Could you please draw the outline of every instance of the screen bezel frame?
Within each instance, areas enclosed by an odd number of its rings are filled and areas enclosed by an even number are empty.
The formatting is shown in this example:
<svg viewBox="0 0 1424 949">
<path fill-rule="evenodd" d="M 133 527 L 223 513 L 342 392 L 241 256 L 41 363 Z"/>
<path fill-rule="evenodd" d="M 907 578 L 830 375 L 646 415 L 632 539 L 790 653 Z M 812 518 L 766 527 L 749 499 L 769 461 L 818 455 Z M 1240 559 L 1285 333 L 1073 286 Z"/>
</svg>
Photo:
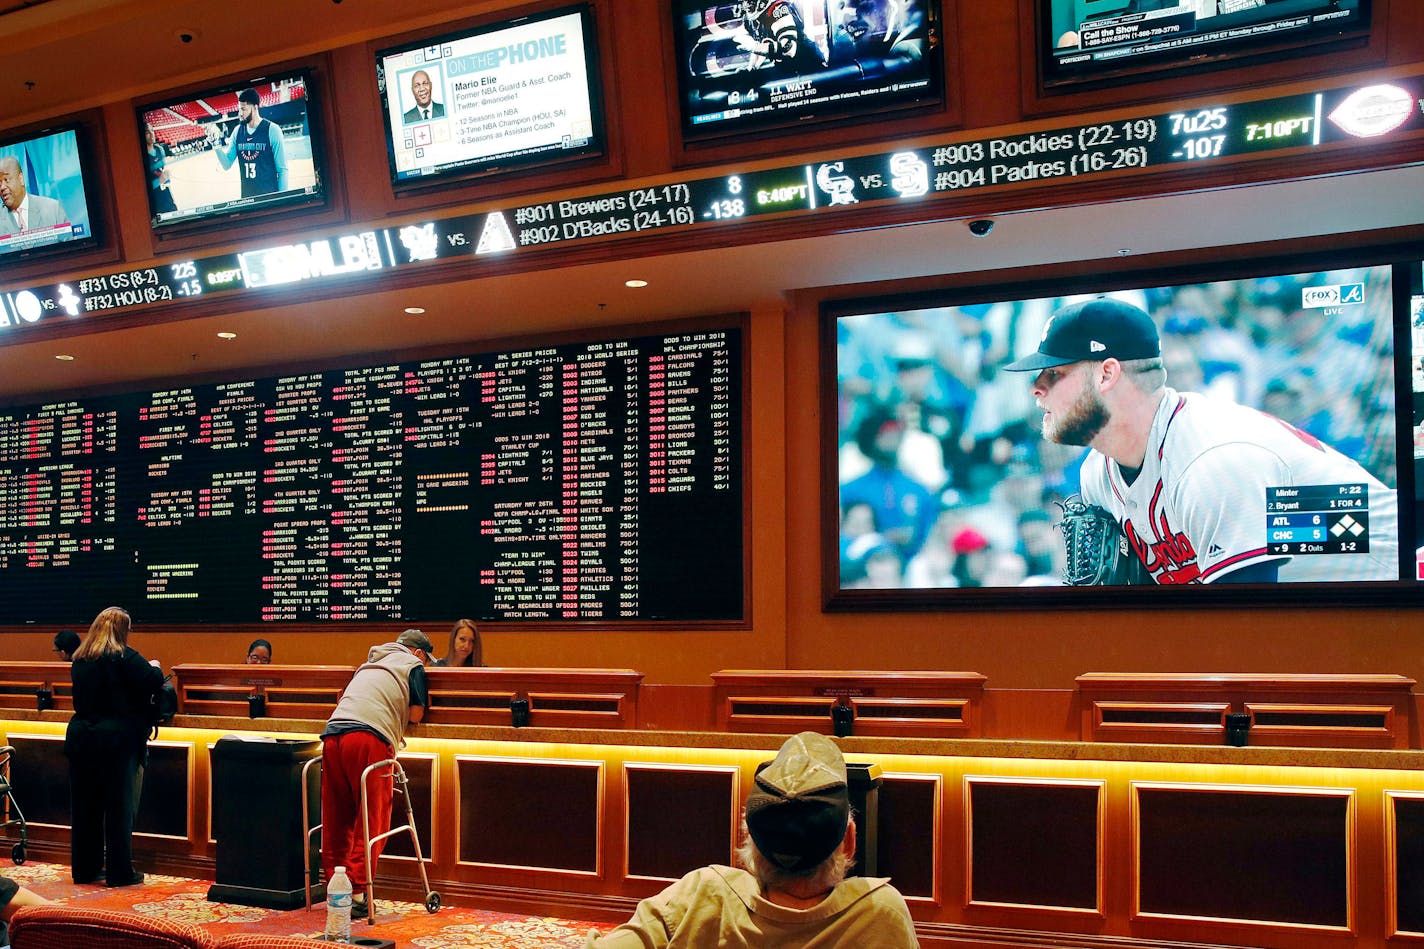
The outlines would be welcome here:
<svg viewBox="0 0 1424 949">
<path fill-rule="evenodd" d="M 669 125 L 681 142 L 685 156 L 709 162 L 744 156 L 746 150 L 738 145 L 750 138 L 780 136 L 788 140 L 783 152 L 803 147 L 848 143 L 887 138 L 886 123 L 895 123 L 896 135 L 956 127 L 961 121 L 958 98 L 952 94 L 950 63 L 958 63 L 956 0 L 924 0 L 941 38 L 927 70 L 932 92 L 919 100 L 887 104 L 877 103 L 860 110 L 824 103 L 812 113 L 773 113 L 765 118 L 746 124 L 692 126 L 684 106 L 688 80 L 681 66 L 681 38 L 678 32 L 676 0 L 666 0 L 662 5 L 665 75 L 669 76 L 667 92 Z M 758 154 L 775 153 L 758 146 Z M 857 127 L 864 128 L 863 136 L 854 134 Z"/>
<path fill-rule="evenodd" d="M 544 4 L 469 21 L 452 29 L 445 23 L 440 33 L 408 34 L 398 42 L 383 41 L 371 52 L 371 68 L 387 161 L 388 181 L 394 195 L 399 198 L 463 184 L 485 183 L 516 174 L 540 173 L 608 162 L 611 150 L 610 113 L 605 73 L 606 54 L 600 46 L 599 14 L 593 3 L 586 0 L 571 3 L 561 0 L 552 4 Z M 550 19 L 577 12 L 584 32 L 584 65 L 594 137 L 589 146 L 564 155 L 555 150 L 491 163 L 485 160 L 407 179 L 397 178 L 395 140 L 390 115 L 384 58 L 430 45 L 492 33 L 518 25 Z"/>
<path fill-rule="evenodd" d="M 0 266 L 8 276 L 19 276 L 41 271 L 43 263 L 55 263 L 57 258 L 66 268 L 96 262 L 92 252 L 106 248 L 106 202 L 100 199 L 97 170 L 100 157 L 94 144 L 103 138 L 93 125 L 77 117 L 68 117 L 40 125 L 0 132 L 0 146 L 9 146 L 69 132 L 75 135 L 75 148 L 80 166 L 80 178 L 88 219 L 89 234 L 85 237 L 52 243 L 22 250 L 0 253 Z"/>
<path fill-rule="evenodd" d="M 1205 263 L 1086 272 L 1082 267 L 1057 277 L 1049 267 L 1024 272 L 1023 279 L 997 283 L 971 284 L 913 293 L 829 299 L 820 304 L 818 320 L 821 497 L 820 501 L 822 609 L 827 612 L 1102 609 L 1185 609 L 1291 605 L 1395 607 L 1424 604 L 1424 580 L 1407 579 L 1416 544 L 1404 541 L 1405 532 L 1415 529 L 1417 488 L 1412 460 L 1412 396 L 1409 370 L 1408 279 L 1400 279 L 1424 257 L 1424 242 L 1399 245 L 1240 259 L 1216 257 Z M 839 583 L 839 444 L 837 318 L 854 314 L 993 302 L 1144 287 L 1202 283 L 1375 265 L 1392 266 L 1396 431 L 1396 486 L 1400 532 L 1400 580 L 1335 583 L 1215 584 L 1174 587 L 1052 587 L 841 589 Z"/>
<path fill-rule="evenodd" d="M 1117 93 L 1110 101 L 1119 101 L 1123 90 L 1149 82 L 1174 80 L 1184 84 L 1181 94 L 1203 93 L 1202 74 L 1244 69 L 1270 71 L 1269 81 L 1280 81 L 1282 71 L 1307 74 L 1382 63 L 1386 55 L 1382 24 L 1388 19 L 1388 0 L 1360 0 L 1364 21 L 1341 33 L 1311 32 L 1305 35 L 1289 34 L 1253 46 L 1246 40 L 1208 46 L 1201 50 L 1156 54 L 1118 66 L 1058 76 L 1052 62 L 1051 0 L 1020 0 L 1021 23 L 1026 24 L 1021 49 L 1025 64 L 1034 74 L 1024 82 L 1025 106 L 1030 108 L 1029 93 L 1036 89 L 1039 97 L 1051 98 L 1116 89 Z M 1213 88 L 1242 84 L 1224 75 Z M 1144 91 L 1142 98 L 1171 94 Z"/>
<path fill-rule="evenodd" d="M 270 233 L 274 220 L 282 216 L 305 216 L 333 210 L 336 189 L 326 146 L 326 130 L 329 125 L 328 106 L 320 81 L 324 72 L 317 63 L 308 61 L 283 64 L 263 69 L 256 75 L 231 77 L 187 88 L 185 92 L 167 93 L 160 98 L 136 102 L 133 110 L 137 139 L 135 155 L 138 160 L 144 198 L 148 210 L 147 221 L 155 245 L 171 243 L 192 246 L 195 242 L 186 238 L 265 224 L 264 233 Z M 146 144 L 145 113 L 198 99 L 238 91 L 258 83 L 300 77 L 306 90 L 308 134 L 318 186 L 316 194 L 296 193 L 253 206 L 233 208 L 156 223 L 144 155 Z M 308 220 L 294 221 L 293 228 L 313 224 Z"/>
</svg>

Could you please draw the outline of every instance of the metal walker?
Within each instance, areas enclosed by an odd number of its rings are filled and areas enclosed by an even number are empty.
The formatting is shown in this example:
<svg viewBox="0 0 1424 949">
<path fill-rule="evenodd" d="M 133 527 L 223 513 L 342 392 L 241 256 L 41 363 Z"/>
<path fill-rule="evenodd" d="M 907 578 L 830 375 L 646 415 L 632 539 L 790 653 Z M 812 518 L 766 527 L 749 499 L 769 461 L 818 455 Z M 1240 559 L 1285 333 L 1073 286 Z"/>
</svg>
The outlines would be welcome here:
<svg viewBox="0 0 1424 949">
<path fill-rule="evenodd" d="M 27 824 L 22 811 L 14 797 L 11 781 L 11 761 L 15 753 L 14 747 L 9 745 L 0 746 L 0 818 L 0 830 L 13 826 L 18 826 L 19 841 L 12 847 L 11 856 L 14 865 L 23 865 L 26 860 Z"/>
<path fill-rule="evenodd" d="M 365 885 L 368 924 L 375 924 L 376 909 L 372 849 L 375 843 L 402 833 L 409 833 L 420 873 L 425 894 L 424 906 L 428 913 L 437 913 L 441 905 L 441 897 L 430 885 L 425 861 L 416 829 L 406 773 L 397 759 L 391 758 L 373 764 L 364 769 L 361 776 L 361 799 L 362 833 L 368 880 Z M 368 804 L 369 778 L 381 768 L 389 768 L 393 782 L 392 792 L 404 798 L 406 822 L 372 838 L 370 833 Z M 302 825 L 307 828 L 304 843 L 304 856 L 306 863 L 305 886 L 306 906 L 309 910 L 312 905 L 312 881 L 315 872 L 311 860 L 311 839 L 322 830 L 322 824 L 310 825 L 309 770 L 314 766 L 320 769 L 322 758 L 319 754 L 305 763 L 302 770 Z"/>
</svg>

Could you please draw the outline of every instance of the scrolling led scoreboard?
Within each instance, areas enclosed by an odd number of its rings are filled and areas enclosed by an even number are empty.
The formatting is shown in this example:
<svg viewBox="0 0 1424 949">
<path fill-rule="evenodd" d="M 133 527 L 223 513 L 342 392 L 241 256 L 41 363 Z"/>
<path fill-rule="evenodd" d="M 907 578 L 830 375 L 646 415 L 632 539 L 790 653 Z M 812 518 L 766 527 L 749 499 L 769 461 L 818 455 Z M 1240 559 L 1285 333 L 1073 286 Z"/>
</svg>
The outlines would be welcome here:
<svg viewBox="0 0 1424 949">
<path fill-rule="evenodd" d="M 621 190 L 569 199 L 547 201 L 397 227 L 372 229 L 298 243 L 216 255 L 0 293 L 0 331 L 127 308 L 172 305 L 203 296 L 259 291 L 390 270 L 429 261 L 507 254 L 580 240 L 607 240 L 662 231 L 723 225 L 762 215 L 817 214 L 855 207 L 954 195 L 1030 183 L 1069 182 L 1097 175 L 1141 173 L 1228 158 L 1343 145 L 1399 140 L 1424 130 L 1424 77 L 1412 76 L 1374 83 L 987 138 Z"/>
</svg>

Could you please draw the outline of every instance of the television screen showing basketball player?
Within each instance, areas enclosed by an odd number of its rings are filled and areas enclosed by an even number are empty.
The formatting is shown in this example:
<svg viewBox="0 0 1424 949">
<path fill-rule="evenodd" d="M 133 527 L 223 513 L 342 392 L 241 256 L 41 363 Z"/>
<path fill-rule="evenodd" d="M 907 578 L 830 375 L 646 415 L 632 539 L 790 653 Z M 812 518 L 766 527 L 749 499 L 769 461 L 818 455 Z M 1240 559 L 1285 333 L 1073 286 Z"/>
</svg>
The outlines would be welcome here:
<svg viewBox="0 0 1424 949">
<path fill-rule="evenodd" d="M 323 192 L 319 152 L 314 146 L 314 112 L 310 79 L 303 71 L 244 83 L 145 107 L 139 111 L 144 157 L 148 171 L 151 217 L 155 227 L 243 214 L 253 209 L 321 201 Z"/>
</svg>

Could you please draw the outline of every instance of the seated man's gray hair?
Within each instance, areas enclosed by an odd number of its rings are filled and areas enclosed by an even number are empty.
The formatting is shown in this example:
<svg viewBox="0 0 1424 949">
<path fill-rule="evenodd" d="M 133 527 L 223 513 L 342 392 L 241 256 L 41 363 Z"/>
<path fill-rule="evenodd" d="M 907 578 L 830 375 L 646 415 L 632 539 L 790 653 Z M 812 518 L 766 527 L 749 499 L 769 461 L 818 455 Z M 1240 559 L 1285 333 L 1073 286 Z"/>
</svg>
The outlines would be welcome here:
<svg viewBox="0 0 1424 949">
<path fill-rule="evenodd" d="M 839 749 L 827 736 L 805 731 L 785 741 L 774 760 L 755 776 L 755 788 L 747 799 L 745 819 L 751 839 L 762 856 L 785 873 L 795 874 L 815 869 L 842 845 L 850 815 L 846 765 Z"/>
</svg>

